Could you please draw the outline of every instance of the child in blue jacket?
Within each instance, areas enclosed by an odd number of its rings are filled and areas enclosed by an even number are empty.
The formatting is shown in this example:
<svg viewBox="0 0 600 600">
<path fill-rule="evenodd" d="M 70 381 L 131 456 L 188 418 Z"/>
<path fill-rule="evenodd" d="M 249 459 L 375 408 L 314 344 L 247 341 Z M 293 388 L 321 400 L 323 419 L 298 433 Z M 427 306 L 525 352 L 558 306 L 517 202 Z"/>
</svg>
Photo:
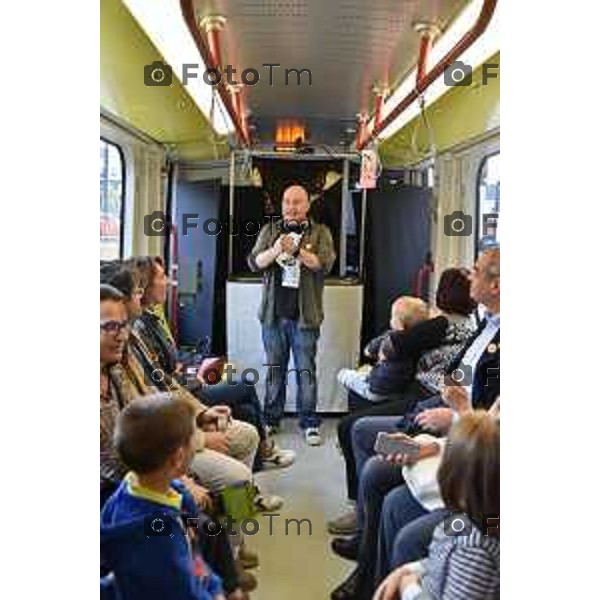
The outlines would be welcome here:
<svg viewBox="0 0 600 600">
<path fill-rule="evenodd" d="M 220 578 L 213 573 L 202 557 L 195 543 L 195 535 L 202 535 L 197 518 L 202 518 L 192 497 L 176 479 L 184 474 L 194 454 L 192 439 L 194 431 L 194 413 L 186 402 L 167 394 L 158 394 L 131 401 L 120 414 L 115 431 L 115 445 L 122 460 L 131 470 L 105 505 L 101 514 L 101 552 L 103 563 L 113 572 L 117 599 L 127 600 L 225 600 Z"/>
</svg>

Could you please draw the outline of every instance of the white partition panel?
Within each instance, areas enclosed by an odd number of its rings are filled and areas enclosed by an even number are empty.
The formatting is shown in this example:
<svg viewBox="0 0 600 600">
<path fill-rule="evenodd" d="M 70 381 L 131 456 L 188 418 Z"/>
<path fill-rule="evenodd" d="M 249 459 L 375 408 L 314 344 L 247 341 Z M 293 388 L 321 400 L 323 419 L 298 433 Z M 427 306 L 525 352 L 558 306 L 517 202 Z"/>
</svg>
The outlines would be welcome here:
<svg viewBox="0 0 600 600">
<path fill-rule="evenodd" d="M 356 366 L 360 355 L 360 339 L 363 293 L 362 285 L 348 285 L 337 281 L 325 285 L 324 296 L 325 319 L 321 327 L 317 358 L 318 412 L 343 412 L 347 410 L 347 394 L 337 382 L 336 375 L 340 368 Z M 257 384 L 257 391 L 262 402 L 264 395 L 264 387 L 267 371 L 262 343 L 260 323 L 257 316 L 263 285 L 257 281 L 232 281 L 227 283 L 227 339 L 229 360 L 234 364 L 238 375 L 245 369 L 252 368 L 259 372 L 260 378 Z M 296 392 L 295 373 L 291 373 L 288 381 L 286 411 L 295 412 Z M 292 357 L 289 368 L 294 368 Z"/>
</svg>

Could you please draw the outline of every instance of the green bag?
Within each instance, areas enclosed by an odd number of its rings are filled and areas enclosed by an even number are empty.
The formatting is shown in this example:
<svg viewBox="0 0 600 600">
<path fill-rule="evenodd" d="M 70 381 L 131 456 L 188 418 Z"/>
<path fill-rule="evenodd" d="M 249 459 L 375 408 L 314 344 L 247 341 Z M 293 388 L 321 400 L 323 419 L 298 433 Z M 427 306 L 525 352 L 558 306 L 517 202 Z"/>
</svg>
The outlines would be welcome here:
<svg viewBox="0 0 600 600">
<path fill-rule="evenodd" d="M 223 516 L 227 515 L 238 522 L 254 517 L 258 513 L 254 502 L 257 495 L 257 489 L 252 483 L 246 482 L 242 482 L 238 484 L 233 484 L 225 488 L 220 495 L 220 506 Z"/>
</svg>

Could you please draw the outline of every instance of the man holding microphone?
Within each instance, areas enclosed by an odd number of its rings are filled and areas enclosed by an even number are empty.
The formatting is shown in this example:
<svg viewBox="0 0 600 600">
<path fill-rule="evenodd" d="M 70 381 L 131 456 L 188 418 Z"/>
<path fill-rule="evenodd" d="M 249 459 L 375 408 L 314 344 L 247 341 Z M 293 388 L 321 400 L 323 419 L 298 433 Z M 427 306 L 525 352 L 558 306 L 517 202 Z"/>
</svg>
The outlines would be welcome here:
<svg viewBox="0 0 600 600">
<path fill-rule="evenodd" d="M 323 292 L 325 275 L 331 270 L 336 258 L 331 232 L 325 225 L 316 223 L 308 218 L 310 203 L 307 190 L 297 184 L 284 190 L 282 205 L 282 219 L 262 228 L 252 251 L 248 257 L 248 264 L 253 271 L 263 273 L 263 291 L 259 314 L 268 369 L 264 407 L 267 424 L 272 432 L 276 432 L 284 412 L 286 397 L 287 369 L 291 348 L 294 358 L 298 390 L 296 409 L 300 416 L 300 426 L 309 445 L 320 445 L 319 420 L 317 413 L 316 351 L 323 316 Z"/>
</svg>

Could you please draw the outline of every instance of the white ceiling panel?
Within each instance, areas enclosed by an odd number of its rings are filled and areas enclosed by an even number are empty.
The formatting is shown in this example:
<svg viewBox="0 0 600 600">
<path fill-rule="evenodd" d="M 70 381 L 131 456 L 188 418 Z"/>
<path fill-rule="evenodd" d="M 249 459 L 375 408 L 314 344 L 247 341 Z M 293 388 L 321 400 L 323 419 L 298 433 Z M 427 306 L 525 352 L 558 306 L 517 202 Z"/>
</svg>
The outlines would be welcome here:
<svg viewBox="0 0 600 600">
<path fill-rule="evenodd" d="M 223 61 L 237 69 L 236 79 L 246 67 L 259 70 L 260 80 L 255 86 L 245 88 L 246 99 L 261 140 L 267 142 L 273 139 L 275 121 L 279 118 L 299 118 L 307 123 L 311 140 L 337 144 L 344 129 L 352 125 L 358 112 L 373 109 L 371 88 L 378 82 L 386 82 L 393 88 L 415 64 L 418 54 L 419 38 L 412 25 L 419 20 L 434 21 L 444 28 L 469 1 L 467 0 L 240 0 L 195 0 L 197 15 L 222 14 L 228 19 L 223 38 Z M 313 84 L 308 86 L 308 76 L 304 73 L 300 87 L 296 83 L 296 77 L 292 72 L 287 87 L 285 83 L 285 69 L 310 69 Z M 269 86 L 269 70 L 263 63 L 280 63 L 282 67 L 273 69 L 273 86 Z"/>
</svg>

